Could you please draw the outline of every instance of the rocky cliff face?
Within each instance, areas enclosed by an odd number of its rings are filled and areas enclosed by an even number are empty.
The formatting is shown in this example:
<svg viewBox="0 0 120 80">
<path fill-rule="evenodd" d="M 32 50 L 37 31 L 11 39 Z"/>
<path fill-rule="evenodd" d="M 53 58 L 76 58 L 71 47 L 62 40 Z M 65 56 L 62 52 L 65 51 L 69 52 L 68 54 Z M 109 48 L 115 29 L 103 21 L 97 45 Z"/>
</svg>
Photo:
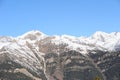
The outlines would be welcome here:
<svg viewBox="0 0 120 80">
<path fill-rule="evenodd" d="M 110 52 L 96 51 L 96 54 L 90 53 L 90 57 L 93 59 L 95 64 L 100 68 L 101 72 L 105 75 L 107 80 L 119 80 L 120 78 L 120 68 L 119 70 L 120 66 L 120 52 Z"/>
<path fill-rule="evenodd" d="M 38 31 L 32 31 L 16 38 L 8 37 L 0 37 L 0 79 L 3 80 L 119 80 L 120 78 L 120 49 L 119 45 L 120 37 L 120 33 L 113 33 L 109 34 L 102 32 L 98 32 L 96 33 L 92 36 L 87 38 L 83 37 L 79 37 L 79 38 L 71 36 L 64 35 L 60 36 L 49 36 L 42 33 Z"/>
</svg>

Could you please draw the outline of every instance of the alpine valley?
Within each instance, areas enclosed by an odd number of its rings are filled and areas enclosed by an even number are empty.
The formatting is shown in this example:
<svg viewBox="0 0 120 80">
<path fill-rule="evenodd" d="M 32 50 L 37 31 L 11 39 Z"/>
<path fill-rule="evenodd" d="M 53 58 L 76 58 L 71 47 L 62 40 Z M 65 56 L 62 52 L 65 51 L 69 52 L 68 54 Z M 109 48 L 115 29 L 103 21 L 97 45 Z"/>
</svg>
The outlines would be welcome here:
<svg viewBox="0 0 120 80">
<path fill-rule="evenodd" d="M 16 37 L 1 36 L 0 39 L 0 80 L 120 80 L 120 32 L 113 32 L 109 34 L 107 33 L 98 31 L 91 36 L 89 37 L 77 37 L 66 35 L 62 35 L 60 36 L 56 35 L 50 36 L 43 33 L 39 31 L 34 30 L 26 33 L 20 36 Z"/>
</svg>

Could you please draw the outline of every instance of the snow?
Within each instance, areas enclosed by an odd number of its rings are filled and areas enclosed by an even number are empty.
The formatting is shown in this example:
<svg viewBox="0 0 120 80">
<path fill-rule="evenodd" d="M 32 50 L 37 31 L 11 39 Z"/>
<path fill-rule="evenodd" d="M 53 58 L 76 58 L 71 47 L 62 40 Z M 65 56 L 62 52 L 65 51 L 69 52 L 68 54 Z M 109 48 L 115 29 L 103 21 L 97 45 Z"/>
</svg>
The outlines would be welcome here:
<svg viewBox="0 0 120 80">
<path fill-rule="evenodd" d="M 0 49 L 5 46 L 9 45 L 12 41 L 13 41 L 15 40 L 11 37 L 7 37 L 4 36 L 0 37 Z"/>
<path fill-rule="evenodd" d="M 107 51 L 105 50 L 110 51 L 119 51 L 120 49 L 120 32 L 113 32 L 109 34 L 104 32 L 99 31 L 92 35 L 93 36 L 87 37 L 77 37 L 68 35 L 64 35 L 58 36 L 60 35 L 49 36 L 39 31 L 35 30 L 33 31 L 31 31 L 26 33 L 21 36 L 15 37 L 17 38 L 1 37 L 0 40 L 0 48 L 2 48 L 4 46 L 11 45 L 9 44 L 13 45 L 12 47 L 16 49 L 17 48 L 21 46 L 24 46 L 22 47 L 26 46 L 26 44 L 27 42 L 35 46 L 33 47 L 36 47 L 37 51 L 39 47 L 37 47 L 39 46 L 35 44 L 36 42 L 44 39 L 48 37 L 53 37 L 55 38 L 50 38 L 50 40 L 53 44 L 58 45 L 62 44 L 66 44 L 68 45 L 67 48 L 73 50 L 79 50 L 79 49 L 84 53 L 90 50 L 96 50 L 94 49 L 100 50 Z M 10 43 L 13 43 L 15 41 L 17 42 L 14 45 Z"/>
<path fill-rule="evenodd" d="M 32 41 L 37 40 L 43 39 L 44 38 L 48 36 L 43 33 L 39 31 L 35 30 L 32 31 L 28 32 L 22 35 L 23 36 L 19 36 L 15 39 L 20 39 Z"/>
<path fill-rule="evenodd" d="M 75 50 L 77 50 L 79 48 L 83 50 L 84 51 L 91 50 L 95 50 L 95 49 L 104 51 L 108 50 L 106 51 L 120 51 L 120 32 L 113 32 L 109 34 L 104 32 L 99 31 L 97 32 L 91 36 L 89 37 L 78 37 L 66 35 L 58 36 L 56 36 L 56 38 L 52 40 L 54 42 L 52 43 L 61 44 L 61 42 L 65 44 L 68 44 L 68 48 Z"/>
</svg>

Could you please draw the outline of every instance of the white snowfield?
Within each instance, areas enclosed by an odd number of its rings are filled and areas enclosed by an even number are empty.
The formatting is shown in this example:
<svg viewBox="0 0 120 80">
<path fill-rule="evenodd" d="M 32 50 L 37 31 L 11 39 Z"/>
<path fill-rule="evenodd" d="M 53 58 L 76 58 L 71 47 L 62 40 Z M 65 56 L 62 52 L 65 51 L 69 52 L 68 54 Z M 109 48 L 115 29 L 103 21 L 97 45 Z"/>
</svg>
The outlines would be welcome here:
<svg viewBox="0 0 120 80">
<path fill-rule="evenodd" d="M 51 43 L 56 44 L 54 45 L 66 44 L 68 45 L 67 48 L 72 50 L 76 50 L 80 51 L 84 53 L 87 53 L 87 51 L 94 50 L 110 51 L 112 52 L 113 51 L 120 51 L 120 32 L 113 32 L 109 34 L 104 32 L 99 32 L 101 31 L 96 32 L 96 33 L 89 37 L 77 37 L 73 36 L 65 35 L 58 36 L 58 35 L 49 36 L 39 31 L 38 31 L 34 30 L 36 31 L 31 31 L 26 33 L 21 36 L 15 37 L 17 38 L 9 37 L 0 37 L 0 49 L 6 46 L 7 48 L 9 45 L 9 48 L 18 49 L 22 47 L 25 48 L 29 47 L 27 46 L 27 42 L 31 44 L 33 46 L 38 50 L 38 45 L 34 43 L 36 43 L 38 41 L 43 40 L 48 37 L 52 37 L 50 39 Z"/>
</svg>

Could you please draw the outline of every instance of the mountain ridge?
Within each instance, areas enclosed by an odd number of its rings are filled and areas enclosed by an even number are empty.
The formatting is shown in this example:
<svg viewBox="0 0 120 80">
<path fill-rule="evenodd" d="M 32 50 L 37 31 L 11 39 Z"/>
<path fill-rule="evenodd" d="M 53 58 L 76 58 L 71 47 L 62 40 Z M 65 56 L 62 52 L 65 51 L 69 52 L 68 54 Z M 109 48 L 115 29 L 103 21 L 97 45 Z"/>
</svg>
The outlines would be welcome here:
<svg viewBox="0 0 120 80">
<path fill-rule="evenodd" d="M 3 72 L 11 75 L 15 74 L 17 75 L 19 73 L 26 76 L 20 78 L 29 78 L 37 80 L 79 80 L 80 78 L 83 80 L 92 80 L 96 78 L 97 76 L 102 80 L 115 80 L 113 79 L 119 80 L 120 78 L 118 69 L 120 65 L 119 63 L 120 59 L 120 32 L 114 32 L 109 34 L 107 33 L 101 32 L 97 32 L 91 36 L 89 37 L 78 37 L 66 35 L 62 35 L 60 36 L 56 35 L 50 36 L 43 33 L 39 31 L 31 31 L 19 36 L 14 38 L 12 37 L 0 37 L 0 65 L 0 72 L 2 71 Z M 3 69 L 3 65 L 4 66 L 6 65 L 10 66 L 10 72 L 8 68 Z M 114 75 L 111 70 L 117 71 Z M 0 76 L 0 79 L 5 77 L 4 76 Z M 27 73 L 25 73 L 21 71 L 25 71 Z M 16 70 L 18 70 L 17 74 L 16 73 Z M 112 67 L 110 66 L 113 65 Z M 87 76 L 89 77 L 84 77 Z M 113 78 L 110 77 L 112 76 Z"/>
<path fill-rule="evenodd" d="M 47 39 L 49 38 L 49 42 L 50 40 L 51 42 L 57 44 L 55 45 L 59 44 L 58 45 L 63 43 L 64 44 L 68 44 L 68 47 L 75 50 L 78 48 L 80 48 L 84 50 L 85 52 L 88 48 L 88 50 L 94 50 L 96 48 L 99 50 L 103 50 L 103 51 L 105 50 L 110 51 L 114 51 L 119 50 L 120 44 L 120 32 L 113 32 L 109 34 L 104 32 L 99 31 L 92 35 L 93 36 L 87 37 L 82 37 L 84 36 L 78 37 L 67 35 L 60 35 L 62 36 L 56 35 L 50 36 L 43 33 L 39 31 L 35 30 L 34 31 L 30 31 L 20 36 L 14 38 L 12 37 L 0 37 L 0 43 L 1 43 L 0 47 L 2 47 L 3 46 L 5 41 L 7 42 L 5 43 L 12 41 L 10 42 L 14 41 L 13 42 L 15 41 L 22 44 L 27 41 L 31 43 L 35 43 L 37 41 Z M 74 47 L 71 46 L 75 45 L 74 46 Z"/>
</svg>

